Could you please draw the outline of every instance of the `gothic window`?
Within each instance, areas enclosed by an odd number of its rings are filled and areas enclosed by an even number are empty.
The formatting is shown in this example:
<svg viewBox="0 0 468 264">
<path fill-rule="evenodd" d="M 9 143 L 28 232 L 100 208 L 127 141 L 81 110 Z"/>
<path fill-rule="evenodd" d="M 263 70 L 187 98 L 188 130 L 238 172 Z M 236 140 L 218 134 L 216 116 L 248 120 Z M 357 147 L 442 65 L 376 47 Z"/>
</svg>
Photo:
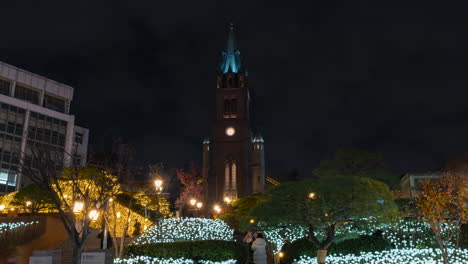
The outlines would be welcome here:
<svg viewBox="0 0 468 264">
<path fill-rule="evenodd" d="M 226 161 L 225 164 L 225 185 L 224 192 L 226 197 L 228 197 L 230 192 L 230 166 L 229 162 Z"/>
<path fill-rule="evenodd" d="M 237 198 L 237 166 L 235 161 L 231 160 L 226 160 L 225 163 L 225 178 L 224 197 L 228 197 L 232 200 L 238 199 Z"/>
<path fill-rule="evenodd" d="M 234 87 L 233 80 L 232 76 L 230 76 L 232 75 L 228 76 L 227 81 L 227 88 L 232 88 Z"/>
<path fill-rule="evenodd" d="M 231 101 L 231 118 L 237 118 L 238 105 L 237 100 L 236 98 L 232 98 Z"/>
<path fill-rule="evenodd" d="M 231 108 L 230 106 L 231 100 L 227 98 L 225 98 L 224 101 L 224 118 L 230 118 L 230 108 Z"/>
<path fill-rule="evenodd" d="M 224 118 L 237 118 L 238 104 L 237 99 L 235 98 L 225 98 L 224 101 Z"/>
</svg>

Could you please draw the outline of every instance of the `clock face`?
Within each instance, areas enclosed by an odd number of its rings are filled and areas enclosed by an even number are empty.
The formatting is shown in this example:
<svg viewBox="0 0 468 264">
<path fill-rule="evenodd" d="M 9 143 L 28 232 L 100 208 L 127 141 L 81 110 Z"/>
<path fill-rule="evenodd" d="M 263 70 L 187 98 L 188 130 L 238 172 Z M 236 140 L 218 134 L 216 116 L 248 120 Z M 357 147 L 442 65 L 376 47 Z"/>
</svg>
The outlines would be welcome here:
<svg viewBox="0 0 468 264">
<path fill-rule="evenodd" d="M 229 136 L 233 136 L 236 132 L 234 128 L 235 127 L 227 127 L 225 131 L 226 135 Z"/>
</svg>

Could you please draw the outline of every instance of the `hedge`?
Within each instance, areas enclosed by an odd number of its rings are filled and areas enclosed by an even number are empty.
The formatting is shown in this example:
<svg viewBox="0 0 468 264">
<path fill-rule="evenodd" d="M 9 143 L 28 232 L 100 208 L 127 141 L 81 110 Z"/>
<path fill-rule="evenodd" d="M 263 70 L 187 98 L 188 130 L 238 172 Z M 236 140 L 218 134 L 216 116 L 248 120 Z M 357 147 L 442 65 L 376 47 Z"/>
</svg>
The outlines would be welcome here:
<svg viewBox="0 0 468 264">
<path fill-rule="evenodd" d="M 460 238 L 460 242 L 459 243 L 461 248 L 466 249 L 468 249 L 468 223 L 466 223 L 461 226 Z"/>
<path fill-rule="evenodd" d="M 362 252 L 368 252 L 381 251 L 385 250 L 390 249 L 390 243 L 382 237 L 366 236 L 360 236 L 356 239 L 351 239 L 345 240 L 339 243 L 333 243 L 328 250 L 328 254 L 353 254 L 358 255 Z M 315 257 L 317 249 L 313 243 L 306 238 L 305 238 L 294 241 L 294 242 L 283 247 L 284 259 L 285 262 L 289 263 L 303 255 Z"/>
<path fill-rule="evenodd" d="M 160 243 L 137 245 L 130 245 L 126 247 L 124 254 L 126 257 L 137 256 L 145 256 L 157 258 L 186 258 L 191 259 L 195 258 L 208 261 L 225 261 L 231 259 L 237 260 L 237 263 L 245 263 L 247 256 L 246 248 L 241 244 L 230 241 L 206 240 L 204 241 L 185 241 L 169 243 Z"/>
</svg>

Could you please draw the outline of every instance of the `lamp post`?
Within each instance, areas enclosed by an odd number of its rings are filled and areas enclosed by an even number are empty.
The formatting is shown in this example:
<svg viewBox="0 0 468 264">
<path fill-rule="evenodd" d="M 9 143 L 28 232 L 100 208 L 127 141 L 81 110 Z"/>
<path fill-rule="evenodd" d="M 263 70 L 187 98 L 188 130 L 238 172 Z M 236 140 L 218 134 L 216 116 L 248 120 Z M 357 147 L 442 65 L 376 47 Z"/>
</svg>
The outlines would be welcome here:
<svg viewBox="0 0 468 264">
<path fill-rule="evenodd" d="M 163 189 L 163 181 L 160 179 L 158 179 L 154 181 L 155 186 L 156 190 L 157 200 L 157 210 L 160 215 L 161 215 L 160 208 L 160 195 Z"/>
<path fill-rule="evenodd" d="M 216 214 L 215 218 L 218 216 L 216 215 L 220 215 L 218 214 L 222 211 L 220 206 L 218 205 L 214 205 L 213 210 L 214 210 Z"/>
<path fill-rule="evenodd" d="M 106 219 L 104 224 L 103 241 L 103 249 L 107 249 L 108 245 L 107 246 L 108 234 L 108 222 Z M 107 200 L 106 205 L 106 209 L 105 207 L 106 213 L 106 215 L 109 215 L 109 203 L 113 201 L 113 199 L 111 198 Z"/>
</svg>

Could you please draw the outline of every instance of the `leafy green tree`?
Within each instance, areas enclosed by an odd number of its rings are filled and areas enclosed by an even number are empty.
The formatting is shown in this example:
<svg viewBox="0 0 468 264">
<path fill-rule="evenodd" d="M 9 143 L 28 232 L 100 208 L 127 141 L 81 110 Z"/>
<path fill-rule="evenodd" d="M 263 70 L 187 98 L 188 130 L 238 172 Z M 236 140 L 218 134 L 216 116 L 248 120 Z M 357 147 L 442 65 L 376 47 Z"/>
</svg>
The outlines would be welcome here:
<svg viewBox="0 0 468 264">
<path fill-rule="evenodd" d="M 249 214 L 250 210 L 263 201 L 261 193 L 256 193 L 251 195 L 238 199 L 227 205 L 227 209 L 224 214 L 220 215 L 219 218 L 225 221 L 230 226 L 235 229 L 242 231 L 248 231 L 250 226 L 249 220 L 251 219 Z"/>
<path fill-rule="evenodd" d="M 54 209 L 53 200 L 49 191 L 43 188 L 38 184 L 30 184 L 22 189 L 14 195 L 13 199 L 11 202 L 12 205 L 20 207 L 24 209 L 24 210 L 33 214 L 46 210 Z"/>
<path fill-rule="evenodd" d="M 325 263 L 327 250 L 335 239 L 335 230 L 353 222 L 362 221 L 362 218 L 373 217 L 379 220 L 386 220 L 397 215 L 397 208 L 393 200 L 393 195 L 386 184 L 368 178 L 348 176 L 340 176 L 290 183 L 285 183 L 274 187 L 263 194 L 263 200 L 250 210 L 249 215 L 256 220 L 273 224 L 289 224 L 307 226 L 309 238 L 318 249 L 318 263 Z"/>
<path fill-rule="evenodd" d="M 321 178 L 325 177 L 344 176 L 356 176 L 369 178 L 382 181 L 393 187 L 394 185 L 398 183 L 398 178 L 396 175 L 392 174 L 382 154 L 380 153 L 361 150 L 354 147 L 345 147 L 347 148 L 342 148 L 336 151 L 334 159 L 321 161 L 319 167 L 314 170 L 313 173 Z"/>
</svg>

